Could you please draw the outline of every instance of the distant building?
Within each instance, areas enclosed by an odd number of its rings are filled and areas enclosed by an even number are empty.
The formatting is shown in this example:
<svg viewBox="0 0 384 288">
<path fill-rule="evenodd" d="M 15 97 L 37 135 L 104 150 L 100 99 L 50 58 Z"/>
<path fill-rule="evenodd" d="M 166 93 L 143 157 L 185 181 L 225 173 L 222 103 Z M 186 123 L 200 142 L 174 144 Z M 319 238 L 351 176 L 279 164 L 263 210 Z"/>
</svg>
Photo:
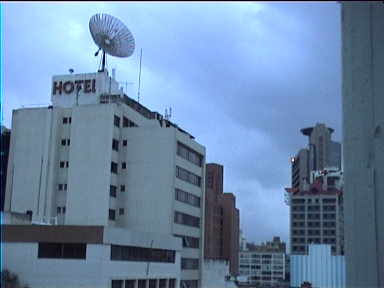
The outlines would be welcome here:
<svg viewBox="0 0 384 288">
<path fill-rule="evenodd" d="M 1 130 L 0 149 L 1 147 L 0 154 L 1 158 L 0 175 L 0 208 L 2 212 L 4 209 L 4 202 L 5 196 L 7 169 L 9 153 L 9 149 L 11 132 L 10 130 L 3 126 L 1 126 Z"/>
<path fill-rule="evenodd" d="M 17 109 L 13 111 L 11 141 L 8 168 L 8 178 L 5 201 L 5 212 L 28 214 L 32 223 L 44 229 L 47 224 L 54 225 L 55 245 L 45 246 L 39 242 L 48 242 L 52 239 L 49 233 L 43 238 L 23 238 L 19 233 L 27 233 L 31 227 L 18 227 L 16 238 L 7 237 L 5 267 L 31 272 L 28 277 L 31 287 L 79 287 L 83 285 L 80 271 L 89 271 L 81 265 L 86 260 L 93 278 L 101 271 L 109 274 L 101 275 L 111 283 L 98 283 L 84 275 L 84 283 L 89 286 L 122 288 L 124 281 L 138 280 L 137 285 L 156 288 L 158 284 L 164 288 L 171 286 L 186 288 L 201 288 L 201 269 L 203 257 L 203 219 L 205 147 L 195 141 L 194 137 L 158 113 L 150 110 L 123 93 L 116 80 L 106 72 L 54 76 L 52 82 L 52 106 L 46 107 Z M 68 246 L 68 253 L 77 253 L 77 247 L 71 247 L 69 238 L 59 239 L 67 226 L 79 226 L 85 229 L 73 235 L 82 246 L 78 248 L 83 258 L 72 266 L 71 262 L 59 260 L 70 256 L 56 255 L 55 249 L 63 249 Z M 96 241 L 86 226 L 102 226 L 103 231 Z M 47 258 L 57 258 L 52 265 L 37 255 L 39 250 L 49 254 Z M 45 268 L 38 277 L 33 276 L 33 267 Z M 16 242 L 27 243 L 16 253 L 7 253 L 16 249 Z M 76 275 L 64 274 L 76 267 Z M 24 260 L 23 253 L 28 254 L 28 262 Z M 116 262 L 120 256 L 126 263 Z M 134 263 L 147 260 L 150 264 Z M 56 283 L 56 276 L 64 281 Z M 49 273 L 50 277 L 43 277 L 44 273 Z M 168 252 L 173 255 L 169 261 Z M 14 228 L 5 226 L 5 230 Z"/>
<path fill-rule="evenodd" d="M 240 251 L 239 255 L 240 261 L 240 275 L 247 278 L 247 282 L 251 284 L 268 285 L 272 286 L 280 284 L 284 282 L 286 277 L 286 246 L 284 242 L 280 241 L 280 237 L 274 237 L 272 241 L 258 245 L 249 242 L 245 251 Z"/>
<path fill-rule="evenodd" d="M 286 188 L 289 207 L 290 205 L 290 234 L 291 254 L 295 255 L 300 254 L 308 254 L 308 244 L 330 244 L 333 255 L 344 255 L 343 205 L 343 177 L 341 171 L 334 169 L 326 169 L 321 171 L 313 171 L 311 174 L 311 182 L 306 189 L 301 190 L 297 188 Z"/>
<path fill-rule="evenodd" d="M 231 193 L 223 193 L 223 166 L 218 164 L 208 163 L 206 166 L 206 186 L 205 209 L 205 242 L 204 255 L 205 259 L 209 259 L 228 260 L 229 262 L 231 275 L 238 275 L 238 270 L 239 232 L 239 223 L 240 219 L 239 211 L 236 207 L 236 197 Z"/>
<path fill-rule="evenodd" d="M 317 171 L 325 169 L 327 167 L 334 167 L 340 170 L 341 168 L 341 144 L 331 140 L 331 134 L 335 131 L 331 128 L 327 128 L 324 124 L 318 124 L 312 127 L 301 129 L 302 134 L 308 137 L 308 148 L 304 148 L 299 151 L 296 156 L 291 158 L 292 176 L 292 188 L 304 189 L 304 186 L 310 182 L 309 180 L 311 171 Z"/>
<path fill-rule="evenodd" d="M 346 282 L 345 273 L 345 258 L 341 255 L 336 256 L 331 254 L 331 246 L 323 244 L 321 245 L 310 244 L 308 250 L 308 255 L 291 255 L 290 260 L 291 264 L 290 287 L 295 288 L 300 288 L 306 282 L 311 284 L 311 287 L 343 288 L 346 287 L 345 280 Z"/>
</svg>

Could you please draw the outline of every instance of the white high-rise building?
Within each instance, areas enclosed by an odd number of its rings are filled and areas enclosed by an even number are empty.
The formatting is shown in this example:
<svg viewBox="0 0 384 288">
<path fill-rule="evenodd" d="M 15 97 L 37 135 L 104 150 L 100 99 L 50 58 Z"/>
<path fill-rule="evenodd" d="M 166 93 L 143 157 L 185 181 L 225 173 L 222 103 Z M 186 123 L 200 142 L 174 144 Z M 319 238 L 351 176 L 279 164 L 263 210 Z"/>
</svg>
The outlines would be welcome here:
<svg viewBox="0 0 384 288">
<path fill-rule="evenodd" d="M 181 237 L 183 247 L 180 253 L 180 288 L 200 287 L 203 244 L 203 216 L 205 147 L 196 142 L 192 136 L 156 112 L 151 111 L 124 94 L 118 86 L 118 82 L 105 72 L 54 76 L 52 82 L 52 107 L 18 109 L 13 111 L 11 142 L 5 203 L 5 211 L 32 215 L 32 223 L 55 223 L 65 225 L 101 226 L 138 232 Z"/>
</svg>

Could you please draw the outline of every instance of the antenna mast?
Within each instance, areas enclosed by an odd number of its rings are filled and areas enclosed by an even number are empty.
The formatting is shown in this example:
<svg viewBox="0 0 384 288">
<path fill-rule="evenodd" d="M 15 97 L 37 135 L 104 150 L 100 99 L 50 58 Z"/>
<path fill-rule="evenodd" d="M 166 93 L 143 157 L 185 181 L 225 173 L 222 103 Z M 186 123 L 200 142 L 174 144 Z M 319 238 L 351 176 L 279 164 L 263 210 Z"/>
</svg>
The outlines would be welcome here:
<svg viewBox="0 0 384 288">
<path fill-rule="evenodd" d="M 139 75 L 138 90 L 138 103 L 140 103 L 140 95 L 141 79 L 141 71 L 142 55 L 142 47 L 140 50 L 140 58 L 139 71 Z"/>
</svg>

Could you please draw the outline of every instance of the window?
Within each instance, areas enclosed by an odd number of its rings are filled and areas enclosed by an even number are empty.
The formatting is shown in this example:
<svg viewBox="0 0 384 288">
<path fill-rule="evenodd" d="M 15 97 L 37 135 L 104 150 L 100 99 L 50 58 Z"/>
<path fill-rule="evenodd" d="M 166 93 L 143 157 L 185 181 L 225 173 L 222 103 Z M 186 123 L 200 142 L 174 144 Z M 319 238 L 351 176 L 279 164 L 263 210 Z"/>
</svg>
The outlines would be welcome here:
<svg viewBox="0 0 384 288">
<path fill-rule="evenodd" d="M 119 151 L 119 141 L 115 139 L 112 139 L 112 150 Z"/>
<path fill-rule="evenodd" d="M 123 140 L 123 146 L 127 146 L 127 140 Z"/>
<path fill-rule="evenodd" d="M 175 191 L 175 199 L 182 202 L 189 204 L 196 207 L 200 207 L 200 197 L 198 197 L 192 194 L 176 188 Z"/>
<path fill-rule="evenodd" d="M 126 169 L 126 162 L 122 162 L 122 169 Z"/>
<path fill-rule="evenodd" d="M 70 146 L 70 139 L 67 139 L 67 146 Z"/>
<path fill-rule="evenodd" d="M 138 282 L 138 288 L 146 288 L 146 280 L 144 279 L 139 279 Z"/>
<path fill-rule="evenodd" d="M 116 213 L 114 209 L 109 209 L 109 220 L 114 221 L 115 221 L 116 215 L 115 216 Z"/>
<path fill-rule="evenodd" d="M 68 120 L 69 124 L 71 124 L 71 117 L 69 117 Z"/>
<path fill-rule="evenodd" d="M 181 269 L 186 270 L 197 270 L 199 266 L 199 259 L 189 258 L 181 258 Z"/>
<path fill-rule="evenodd" d="M 65 161 L 60 161 L 60 168 L 64 168 L 65 166 Z"/>
<path fill-rule="evenodd" d="M 68 118 L 67 117 L 63 117 L 63 124 L 67 124 L 68 122 Z"/>
<path fill-rule="evenodd" d="M 196 175 L 195 174 L 190 172 L 185 169 L 178 166 L 176 166 L 176 177 L 182 180 L 190 183 L 197 186 L 201 187 L 201 177 Z"/>
<path fill-rule="evenodd" d="M 57 207 L 57 214 L 61 214 L 61 207 Z"/>
<path fill-rule="evenodd" d="M 148 262 L 156 262 L 171 263 L 175 263 L 175 251 L 173 250 L 147 248 L 131 246 L 111 245 L 111 260 L 127 261 Z"/>
<path fill-rule="evenodd" d="M 116 198 L 117 187 L 113 185 L 110 185 L 110 196 Z"/>
<path fill-rule="evenodd" d="M 119 127 L 120 127 L 120 118 L 118 116 L 114 115 L 114 126 Z"/>
<path fill-rule="evenodd" d="M 123 127 L 137 127 L 137 125 L 132 121 L 125 117 L 123 117 Z"/>
<path fill-rule="evenodd" d="M 38 243 L 38 258 L 54 258 L 75 259 L 86 259 L 86 243 Z"/>
<path fill-rule="evenodd" d="M 70 167 L 69 166 L 69 162 L 67 160 L 66 162 L 66 168 Z"/>
<path fill-rule="evenodd" d="M 135 286 L 135 280 L 125 280 L 125 288 L 134 288 Z"/>
<path fill-rule="evenodd" d="M 65 214 L 66 212 L 66 207 L 64 205 L 62 208 L 62 213 Z"/>
<path fill-rule="evenodd" d="M 196 227 L 200 227 L 200 218 L 183 213 L 175 211 L 174 218 L 174 222 L 178 224 L 188 225 L 189 226 Z"/>
<path fill-rule="evenodd" d="M 169 279 L 169 282 L 168 287 L 171 288 L 175 288 L 176 279 Z"/>
<path fill-rule="evenodd" d="M 61 141 L 61 145 L 64 146 L 66 145 L 66 139 L 62 139 Z"/>
<path fill-rule="evenodd" d="M 188 248 L 199 248 L 199 238 L 189 236 L 179 235 L 176 234 L 173 236 L 177 237 L 182 238 L 183 247 Z"/>
<path fill-rule="evenodd" d="M 63 187 L 66 192 L 67 189 L 67 184 L 64 184 Z"/>
<path fill-rule="evenodd" d="M 156 288 L 157 284 L 156 281 L 157 283 L 157 279 L 150 279 L 149 282 L 149 288 Z"/>
<path fill-rule="evenodd" d="M 200 167 L 202 166 L 203 158 L 203 156 L 197 152 L 183 144 L 179 142 L 177 144 L 177 155 L 191 162 Z"/>
<path fill-rule="evenodd" d="M 181 280 L 180 283 L 180 288 L 198 288 L 198 280 Z"/>
<path fill-rule="evenodd" d="M 124 209 L 123 208 L 119 208 L 119 215 L 124 215 Z"/>
<path fill-rule="evenodd" d="M 119 173 L 118 172 L 118 164 L 114 162 L 111 162 L 111 172 L 115 174 Z"/>
<path fill-rule="evenodd" d="M 166 279 L 160 279 L 159 282 L 159 288 L 166 288 Z"/>
<path fill-rule="evenodd" d="M 123 192 L 125 192 L 125 185 L 121 185 L 120 187 L 120 191 Z"/>
<path fill-rule="evenodd" d="M 58 190 L 61 191 L 63 190 L 63 184 L 58 184 Z"/>
<path fill-rule="evenodd" d="M 123 280 L 112 280 L 111 287 L 114 288 L 123 288 Z"/>
</svg>

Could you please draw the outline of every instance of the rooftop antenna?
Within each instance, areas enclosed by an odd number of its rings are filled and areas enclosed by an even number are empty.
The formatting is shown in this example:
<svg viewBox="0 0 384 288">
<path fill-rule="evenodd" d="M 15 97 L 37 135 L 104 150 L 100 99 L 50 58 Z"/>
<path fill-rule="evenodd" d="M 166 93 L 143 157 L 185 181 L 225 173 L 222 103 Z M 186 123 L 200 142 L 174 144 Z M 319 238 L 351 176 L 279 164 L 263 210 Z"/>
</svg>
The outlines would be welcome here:
<svg viewBox="0 0 384 288">
<path fill-rule="evenodd" d="M 141 80 L 141 71 L 142 55 L 142 47 L 140 50 L 140 58 L 139 71 L 139 75 L 138 90 L 138 103 L 140 103 L 140 96 Z"/>
<path fill-rule="evenodd" d="M 167 107 L 165 110 L 165 114 L 164 118 L 167 120 L 169 120 L 171 118 L 172 114 L 172 109 L 170 106 L 168 111 Z M 169 114 L 168 112 L 169 110 Z"/>
<path fill-rule="evenodd" d="M 89 26 L 90 32 L 94 41 L 99 48 L 96 52 L 94 56 L 98 56 L 99 52 L 102 51 L 101 65 L 101 69 L 98 70 L 98 72 L 104 72 L 106 64 L 106 54 L 117 57 L 128 57 L 132 55 L 134 51 L 135 47 L 135 42 L 134 38 L 132 34 L 129 30 L 119 19 L 107 14 L 96 14 L 91 17 L 89 22 Z"/>
</svg>

